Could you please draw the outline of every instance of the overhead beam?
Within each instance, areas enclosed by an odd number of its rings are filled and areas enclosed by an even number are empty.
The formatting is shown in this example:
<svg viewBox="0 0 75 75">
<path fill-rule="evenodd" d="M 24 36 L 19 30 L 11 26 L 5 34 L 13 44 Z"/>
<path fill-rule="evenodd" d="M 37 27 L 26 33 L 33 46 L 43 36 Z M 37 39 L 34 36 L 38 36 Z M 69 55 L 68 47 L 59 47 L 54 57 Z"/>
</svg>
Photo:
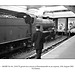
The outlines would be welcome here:
<svg viewBox="0 0 75 75">
<path fill-rule="evenodd" d="M 43 12 L 43 14 L 47 13 L 51 13 L 60 12 L 67 12 L 71 10 L 57 10 L 55 11 L 47 11 Z"/>
<path fill-rule="evenodd" d="M 73 5 L 68 5 L 70 6 L 64 6 L 69 9 L 67 10 L 70 10 L 75 13 L 75 6 Z"/>
</svg>

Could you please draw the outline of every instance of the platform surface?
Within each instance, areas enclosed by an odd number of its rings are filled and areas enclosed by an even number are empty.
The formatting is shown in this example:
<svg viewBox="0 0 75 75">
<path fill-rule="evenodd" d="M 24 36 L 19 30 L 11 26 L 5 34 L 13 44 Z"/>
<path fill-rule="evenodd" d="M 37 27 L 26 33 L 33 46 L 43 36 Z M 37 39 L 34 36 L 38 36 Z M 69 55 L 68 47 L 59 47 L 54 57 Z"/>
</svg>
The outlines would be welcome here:
<svg viewBox="0 0 75 75">
<path fill-rule="evenodd" d="M 43 55 L 42 54 L 42 59 L 75 59 L 75 36 L 72 37 L 62 43 L 58 46 L 54 48 L 54 49 Z"/>
</svg>

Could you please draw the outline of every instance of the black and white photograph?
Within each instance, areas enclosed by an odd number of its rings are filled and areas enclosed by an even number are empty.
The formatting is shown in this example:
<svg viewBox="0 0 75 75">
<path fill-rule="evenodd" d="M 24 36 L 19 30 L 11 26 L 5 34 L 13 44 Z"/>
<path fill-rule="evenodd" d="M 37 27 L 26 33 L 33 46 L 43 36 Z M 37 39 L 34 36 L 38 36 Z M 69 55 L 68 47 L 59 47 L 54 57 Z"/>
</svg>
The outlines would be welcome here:
<svg viewBox="0 0 75 75">
<path fill-rule="evenodd" d="M 62 71 L 62 74 L 71 74 L 75 72 L 73 72 L 75 65 L 75 27 L 75 5 L 69 4 L 52 4 L 48 2 L 48 4 L 46 3 L 35 1 L 34 4 L 32 4 L 33 0 L 32 1 L 31 3 L 27 4 L 23 2 L 23 6 L 22 4 L 10 4 L 12 3 L 5 4 L 5 3 L 0 5 L 0 62 L 0 68 L 2 68 L 2 72 L 1 73 L 3 72 L 3 69 L 5 69 L 5 72 L 8 73 L 7 70 L 10 69 L 13 74 L 15 70 L 16 72 L 14 73 L 19 73 L 18 75 L 22 74 L 25 75 L 24 71 L 29 74 L 30 69 L 32 73 L 30 74 L 33 74 L 33 71 L 37 71 L 40 73 L 42 73 L 44 71 L 43 75 L 44 75 L 51 70 L 51 74 L 53 75 L 57 75 L 54 73 L 56 73 L 59 75 L 60 75 Z M 71 72 L 69 73 L 66 71 L 72 71 L 72 73 Z M 38 72 L 34 72 L 34 75 L 37 73 Z M 39 4 L 36 3 L 38 2 Z M 26 2 L 28 3 L 28 1 Z M 18 3 L 17 1 L 16 3 Z M 21 73 L 20 71 L 21 69 Z M 64 72 L 65 70 L 65 73 Z"/>
<path fill-rule="evenodd" d="M 75 59 L 75 46 L 74 48 L 75 42 L 74 40 L 75 36 L 75 5 L 0 5 L 0 38 L 0 58 L 3 59 Z"/>
</svg>

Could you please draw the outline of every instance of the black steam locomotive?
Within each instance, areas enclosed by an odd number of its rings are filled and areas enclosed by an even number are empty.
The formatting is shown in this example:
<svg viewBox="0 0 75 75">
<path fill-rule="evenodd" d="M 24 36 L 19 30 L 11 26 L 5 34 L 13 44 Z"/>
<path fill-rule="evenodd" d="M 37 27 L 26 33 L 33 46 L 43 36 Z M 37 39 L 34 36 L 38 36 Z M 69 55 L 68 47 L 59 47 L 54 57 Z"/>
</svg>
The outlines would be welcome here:
<svg viewBox="0 0 75 75">
<path fill-rule="evenodd" d="M 44 34 L 45 34 L 45 38 L 51 37 L 51 35 L 54 39 L 55 37 L 55 32 L 53 31 L 54 29 L 54 23 L 52 22 L 47 22 L 46 20 L 44 21 L 45 20 L 41 21 L 36 18 L 32 18 L 30 15 L 23 13 L 18 13 L 15 17 L 15 18 L 4 17 L 0 17 L 0 54 L 10 52 L 19 48 L 26 47 L 31 47 L 31 37 L 34 32 L 35 32 L 35 28 L 36 24 L 40 24 L 41 26 L 41 28 Z"/>
</svg>

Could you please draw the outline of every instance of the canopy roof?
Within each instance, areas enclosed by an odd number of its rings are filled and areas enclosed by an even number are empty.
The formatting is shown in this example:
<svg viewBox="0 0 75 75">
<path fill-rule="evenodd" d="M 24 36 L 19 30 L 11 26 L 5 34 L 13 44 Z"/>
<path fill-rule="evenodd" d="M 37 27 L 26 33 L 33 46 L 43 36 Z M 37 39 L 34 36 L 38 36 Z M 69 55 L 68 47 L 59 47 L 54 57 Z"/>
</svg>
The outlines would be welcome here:
<svg viewBox="0 0 75 75">
<path fill-rule="evenodd" d="M 38 16 L 49 17 L 53 18 L 66 17 L 75 17 L 75 6 L 68 6 L 70 5 L 67 6 L 63 5 L 65 6 L 61 5 L 11 5 L 13 6 L 9 5 L 5 5 L 7 6 L 1 5 L 0 8 L 0 14 L 9 14 L 14 15 L 16 13 L 21 12 L 29 14 L 34 16 Z"/>
</svg>

